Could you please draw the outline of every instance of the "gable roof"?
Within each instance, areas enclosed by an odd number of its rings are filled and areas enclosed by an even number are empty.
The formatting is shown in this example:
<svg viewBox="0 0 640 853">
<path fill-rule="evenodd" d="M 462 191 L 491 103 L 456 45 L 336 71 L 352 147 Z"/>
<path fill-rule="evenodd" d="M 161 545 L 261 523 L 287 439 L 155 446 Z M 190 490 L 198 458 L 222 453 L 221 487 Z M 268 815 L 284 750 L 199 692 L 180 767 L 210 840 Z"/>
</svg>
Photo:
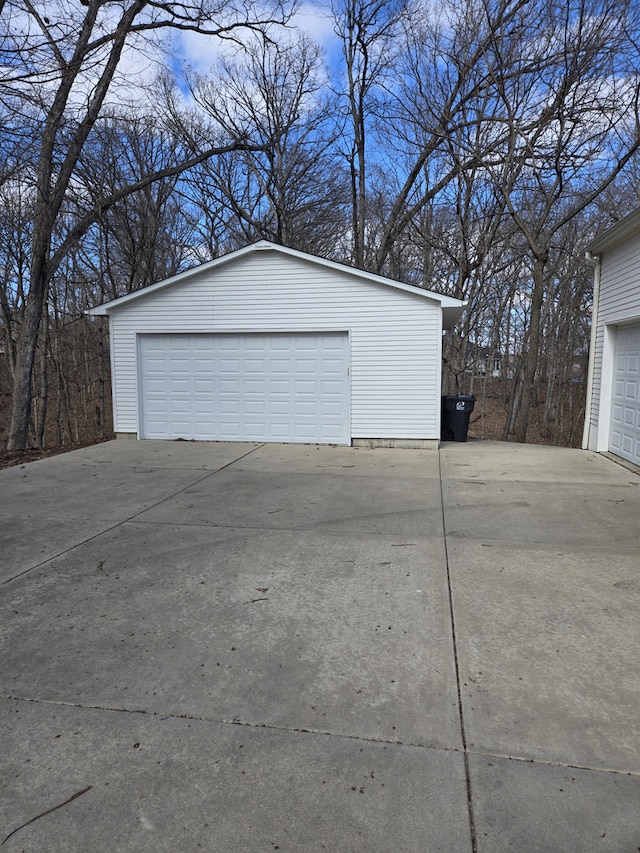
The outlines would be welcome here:
<svg viewBox="0 0 640 853">
<path fill-rule="evenodd" d="M 213 270 L 253 253 L 270 251 L 316 264 L 323 267 L 373 283 L 393 288 L 439 302 L 443 312 L 443 324 L 446 329 L 453 327 L 467 302 L 367 272 L 332 261 L 266 241 L 259 242 L 237 250 L 201 265 L 196 266 L 174 276 L 131 293 L 89 309 L 87 313 L 93 316 L 105 316 L 134 300 L 143 299 L 151 294 L 163 289 L 185 281 L 196 275 Z"/>
<path fill-rule="evenodd" d="M 633 236 L 640 233 L 640 208 L 637 208 L 601 234 L 588 244 L 586 251 L 590 253 L 597 254 L 611 249 Z"/>
</svg>

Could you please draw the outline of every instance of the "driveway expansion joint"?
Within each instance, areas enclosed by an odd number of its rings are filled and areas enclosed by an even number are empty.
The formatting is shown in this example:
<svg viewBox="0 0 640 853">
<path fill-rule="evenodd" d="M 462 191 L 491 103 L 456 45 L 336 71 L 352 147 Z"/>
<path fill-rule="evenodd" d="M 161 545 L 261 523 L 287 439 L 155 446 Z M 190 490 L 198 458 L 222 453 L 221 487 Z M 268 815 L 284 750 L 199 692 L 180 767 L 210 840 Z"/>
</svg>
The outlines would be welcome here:
<svg viewBox="0 0 640 853">
<path fill-rule="evenodd" d="M 472 853 L 477 853 L 478 849 L 476 831 L 471 778 L 465 726 L 459 656 L 455 616 L 453 601 L 453 591 L 448 549 L 444 489 L 442 474 L 442 457 L 438 452 L 438 467 L 440 478 L 440 493 L 442 517 L 442 526 L 446 579 L 455 673 L 460 733 L 463 749 L 470 835 Z"/>
</svg>

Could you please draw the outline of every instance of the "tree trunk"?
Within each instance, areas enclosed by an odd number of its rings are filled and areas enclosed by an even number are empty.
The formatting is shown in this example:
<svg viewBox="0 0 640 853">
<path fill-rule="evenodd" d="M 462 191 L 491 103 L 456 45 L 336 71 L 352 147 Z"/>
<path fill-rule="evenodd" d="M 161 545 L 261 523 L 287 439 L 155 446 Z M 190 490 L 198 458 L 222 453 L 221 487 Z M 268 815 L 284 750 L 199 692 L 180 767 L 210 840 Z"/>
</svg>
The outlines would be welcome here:
<svg viewBox="0 0 640 853">
<path fill-rule="evenodd" d="M 42 328 L 40 348 L 40 389 L 36 413 L 35 426 L 35 441 L 37 447 L 43 448 L 45 444 L 45 431 L 49 391 L 49 380 L 47 367 L 49 343 L 49 319 L 47 315 L 47 305 L 45 303 L 42 321 Z"/>
<path fill-rule="evenodd" d="M 0 290 L 0 314 L 4 331 L 4 337 L 5 353 L 10 377 L 13 379 L 15 371 L 15 350 L 13 336 L 13 328 L 14 328 L 12 311 L 7 298 L 7 287 L 4 283 Z"/>
<path fill-rule="evenodd" d="M 519 375 L 512 380 L 511 393 L 508 410 L 502 437 L 502 441 L 508 441 L 510 436 L 514 432 L 516 420 L 520 409 L 522 390 L 522 384 Z"/>
<path fill-rule="evenodd" d="M 528 341 L 528 350 L 525 357 L 522 392 L 519 415 L 516 431 L 516 441 L 525 443 L 528 432 L 533 386 L 537 369 L 540 344 L 541 328 L 541 317 L 544 294 L 544 272 L 547 256 L 539 256 L 535 259 L 533 271 L 533 291 L 531 305 Z"/>
<path fill-rule="evenodd" d="M 44 269 L 32 276 L 30 292 L 27 297 L 23 323 L 17 346 L 13 390 L 12 415 L 7 446 L 7 450 L 18 450 L 27 448 L 31 408 L 32 378 L 40 326 L 45 299 L 46 283 L 46 275 Z"/>
</svg>

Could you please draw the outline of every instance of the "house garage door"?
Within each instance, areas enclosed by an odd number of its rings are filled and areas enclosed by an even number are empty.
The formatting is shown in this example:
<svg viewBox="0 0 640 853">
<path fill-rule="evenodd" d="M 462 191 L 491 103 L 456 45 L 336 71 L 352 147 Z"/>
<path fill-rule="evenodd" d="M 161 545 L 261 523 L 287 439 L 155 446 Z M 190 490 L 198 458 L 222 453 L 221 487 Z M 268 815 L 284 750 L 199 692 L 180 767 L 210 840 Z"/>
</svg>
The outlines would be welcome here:
<svg viewBox="0 0 640 853">
<path fill-rule="evenodd" d="M 640 325 L 619 328 L 617 333 L 610 435 L 610 451 L 640 466 Z"/>
<path fill-rule="evenodd" d="M 350 443 L 349 410 L 348 339 L 347 333 L 300 334 L 192 334 L 140 335 L 139 340 L 141 438 L 284 442 Z"/>
</svg>

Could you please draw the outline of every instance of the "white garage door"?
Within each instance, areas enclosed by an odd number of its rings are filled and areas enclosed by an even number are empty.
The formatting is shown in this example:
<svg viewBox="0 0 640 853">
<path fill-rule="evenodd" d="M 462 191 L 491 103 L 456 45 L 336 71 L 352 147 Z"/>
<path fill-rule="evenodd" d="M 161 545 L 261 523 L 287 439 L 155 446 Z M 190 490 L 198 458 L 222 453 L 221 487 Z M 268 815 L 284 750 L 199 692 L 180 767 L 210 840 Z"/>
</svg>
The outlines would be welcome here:
<svg viewBox="0 0 640 853">
<path fill-rule="evenodd" d="M 640 466 L 640 325 L 619 328 L 617 334 L 613 389 L 612 411 L 610 435 L 610 450 L 620 456 Z"/>
<path fill-rule="evenodd" d="M 141 335 L 139 341 L 141 437 L 148 438 L 350 444 L 349 413 L 348 338 L 346 333 L 318 334 L 192 334 Z"/>
</svg>

